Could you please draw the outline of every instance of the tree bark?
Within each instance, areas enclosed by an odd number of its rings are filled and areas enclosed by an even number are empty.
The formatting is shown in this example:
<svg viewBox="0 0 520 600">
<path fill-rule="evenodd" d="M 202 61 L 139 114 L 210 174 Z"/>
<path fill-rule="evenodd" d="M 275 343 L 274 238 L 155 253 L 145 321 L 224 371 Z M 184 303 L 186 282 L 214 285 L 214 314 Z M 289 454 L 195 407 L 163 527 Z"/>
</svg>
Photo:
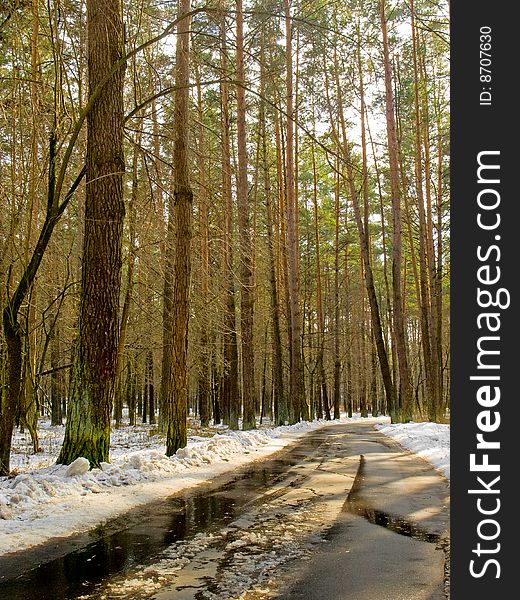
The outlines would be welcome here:
<svg viewBox="0 0 520 600">
<path fill-rule="evenodd" d="M 221 140 L 222 162 L 222 188 L 224 217 L 223 232 L 223 277 L 225 288 L 224 334 L 224 372 L 222 386 L 221 408 L 223 421 L 233 430 L 238 429 L 239 406 L 238 376 L 238 355 L 236 326 L 235 293 L 233 261 L 233 213 L 230 132 L 229 97 L 228 72 L 227 44 L 225 12 L 222 7 L 221 16 L 221 69 L 222 73 L 221 92 Z"/>
<path fill-rule="evenodd" d="M 110 424 L 116 373 L 119 330 L 118 326 L 122 238 L 124 213 L 122 176 L 124 169 L 123 144 L 123 86 L 124 70 L 120 67 L 111 75 L 87 117 L 87 175 L 81 299 L 80 306 L 79 335 L 73 368 L 69 406 L 64 442 L 57 462 L 67 464 L 81 456 L 87 458 L 93 468 L 109 459 Z M 121 7 L 118 0 L 87 0 L 89 87 L 94 90 L 121 57 L 123 38 Z"/>
<path fill-rule="evenodd" d="M 271 323 L 273 387 L 274 401 L 274 416 L 277 425 L 284 425 L 288 417 L 287 397 L 284 389 L 283 372 L 283 354 L 281 338 L 279 289 L 277 281 L 275 247 L 274 223 L 271 182 L 269 173 L 267 147 L 267 139 L 264 96 L 265 96 L 265 72 L 264 59 L 260 65 L 261 78 L 260 83 L 261 88 L 260 113 L 259 118 L 261 131 L 262 157 L 262 165 L 264 180 L 264 186 L 266 210 L 266 222 L 269 270 L 270 301 Z M 262 42 L 262 56 L 264 47 Z"/>
<path fill-rule="evenodd" d="M 294 160 L 294 128 L 293 89 L 292 40 L 292 19 L 289 0 L 285 0 L 286 48 L 286 112 L 287 116 L 286 153 L 286 187 L 287 221 L 288 271 L 290 310 L 290 348 L 291 358 L 290 387 L 291 401 L 289 409 L 289 417 L 290 423 L 295 423 L 301 419 L 308 420 L 308 408 L 305 397 L 304 382 L 303 360 L 301 344 L 302 326 L 302 320 L 300 302 L 299 242 L 297 234 L 297 219 L 298 201 L 295 195 Z"/>
<path fill-rule="evenodd" d="M 198 131 L 198 161 L 199 183 L 198 203 L 199 207 L 200 223 L 201 281 L 201 291 L 205 320 L 202 327 L 200 338 L 200 348 L 201 360 L 198 384 L 199 413 L 202 427 L 208 427 L 211 415 L 211 353 L 208 341 L 209 340 L 208 331 L 209 322 L 207 312 L 209 301 L 209 225 L 208 202 L 206 189 L 205 148 L 202 96 L 200 75 L 197 69 L 197 104 L 199 124 Z"/>
<path fill-rule="evenodd" d="M 392 285 L 395 337 L 397 358 L 399 366 L 400 398 L 399 414 L 392 414 L 392 418 L 406 421 L 410 420 L 412 407 L 411 385 L 407 353 L 407 347 L 402 289 L 403 287 L 401 271 L 402 259 L 402 231 L 401 200 L 399 176 L 397 138 L 395 127 L 394 104 L 386 18 L 385 13 L 385 0 L 380 0 L 380 18 L 383 41 L 384 73 L 385 85 L 385 103 L 389 161 L 390 165 L 390 175 L 393 228 Z"/>
<path fill-rule="evenodd" d="M 334 415 L 334 419 L 340 419 L 340 376 L 341 372 L 340 351 L 340 296 L 339 273 L 339 243 L 340 239 L 339 235 L 340 209 L 340 190 L 339 167 L 335 188 L 335 239 L 334 262 L 334 384 L 334 396 L 333 401 Z"/>
<path fill-rule="evenodd" d="M 314 227 L 316 254 L 316 292 L 317 296 L 316 300 L 319 335 L 316 370 L 318 378 L 317 389 L 318 400 L 317 405 L 318 418 L 322 418 L 323 410 L 327 421 L 331 419 L 326 376 L 324 365 L 324 355 L 325 325 L 323 303 L 322 278 L 322 273 L 318 211 L 317 188 L 317 176 L 314 146 L 312 143 L 311 148 L 311 156 L 313 172 L 313 195 L 314 217 Z"/>
<path fill-rule="evenodd" d="M 253 278 L 253 262 L 248 191 L 247 169 L 246 126 L 246 113 L 245 90 L 243 14 L 242 0 L 236 0 L 236 61 L 237 83 L 236 91 L 237 101 L 237 145 L 238 167 L 237 203 L 239 232 L 241 311 L 242 389 L 243 411 L 243 429 L 247 430 L 256 428 L 254 403 L 255 395 L 253 329 L 253 313 L 254 301 Z"/>
<path fill-rule="evenodd" d="M 6 388 L 2 396 L 0 419 L 0 476 L 8 476 L 10 469 L 10 453 L 15 417 L 18 408 L 20 393 L 22 369 L 22 341 L 19 323 L 13 323 L 9 309 L 7 306 L 3 313 L 3 325 L 6 348 Z"/>
<path fill-rule="evenodd" d="M 188 400 L 187 359 L 189 312 L 189 299 L 191 264 L 190 258 L 192 210 L 193 196 L 189 178 L 189 54 L 191 18 L 188 14 L 190 10 L 190 0 L 180 0 L 176 50 L 174 146 L 174 154 L 173 158 L 175 186 L 174 194 L 175 210 L 175 250 L 173 292 L 173 331 L 169 394 L 166 400 L 166 455 L 171 456 L 180 448 L 185 447 L 187 443 L 187 404 Z"/>
<path fill-rule="evenodd" d="M 30 247 L 34 246 L 40 208 L 39 194 L 37 192 L 38 167 L 39 157 L 38 126 L 39 104 L 38 83 L 40 83 L 38 38 L 39 38 L 39 11 L 38 0 L 32 0 L 31 62 L 31 86 L 30 90 L 32 118 L 31 150 L 29 192 L 29 205 L 28 232 L 25 251 L 24 262 L 28 264 Z M 36 320 L 36 310 L 38 289 L 36 277 L 30 290 L 25 332 L 26 331 L 25 341 L 26 351 L 24 384 L 21 399 L 21 426 L 26 425 L 30 433 L 34 452 L 40 452 L 37 427 L 39 408 L 38 388 L 35 384 L 38 347 L 37 343 L 38 331 Z"/>
<path fill-rule="evenodd" d="M 430 318 L 429 327 L 431 342 L 432 383 L 431 396 L 428 409 L 430 420 L 435 421 L 441 417 L 442 407 L 442 341 L 441 337 L 442 329 L 442 290 L 435 255 L 432 206 L 431 170 L 429 124 L 429 107 L 428 96 L 424 88 L 426 84 L 426 68 L 423 60 L 417 57 L 417 53 L 414 48 L 414 68 L 417 72 L 417 63 L 419 63 L 416 78 L 416 84 L 417 96 L 419 96 L 418 82 L 422 81 L 422 117 L 418 125 L 423 132 L 422 141 L 424 148 L 426 214 L 426 246 L 428 269 L 430 299 L 429 312 Z M 415 11 L 413 0 L 411 4 L 412 18 L 412 32 L 414 32 L 414 44 L 417 45 L 419 33 L 415 23 Z M 440 229 L 437 236 L 442 240 Z M 442 180 L 439 187 L 442 188 Z M 417 112 L 421 112 L 418 107 Z"/>
<path fill-rule="evenodd" d="M 136 256 L 135 209 L 139 182 L 138 177 L 139 146 L 141 138 L 140 133 L 134 147 L 132 167 L 132 186 L 129 207 L 129 241 L 127 275 L 126 280 L 126 285 L 119 329 L 119 338 L 117 355 L 116 378 L 116 390 L 114 404 L 114 419 L 117 427 L 121 424 L 123 407 L 123 380 L 122 376 L 124 361 L 126 335 L 131 305 L 134 282 L 134 275 Z"/>
<path fill-rule="evenodd" d="M 423 349 L 427 397 L 427 403 L 432 420 L 435 420 L 435 408 L 437 404 L 436 379 L 437 371 L 434 366 L 434 361 L 432 353 L 432 335 L 435 329 L 432 322 L 429 277 L 431 273 L 429 268 L 433 259 L 428 250 L 429 245 L 425 209 L 422 145 L 422 137 L 421 116 L 419 98 L 419 75 L 416 44 L 415 9 L 413 0 L 411 0 L 410 8 L 411 12 L 412 46 L 414 81 L 415 144 L 415 177 L 419 223 L 419 283 L 420 287 L 419 302 L 420 307 L 421 339 Z"/>
</svg>

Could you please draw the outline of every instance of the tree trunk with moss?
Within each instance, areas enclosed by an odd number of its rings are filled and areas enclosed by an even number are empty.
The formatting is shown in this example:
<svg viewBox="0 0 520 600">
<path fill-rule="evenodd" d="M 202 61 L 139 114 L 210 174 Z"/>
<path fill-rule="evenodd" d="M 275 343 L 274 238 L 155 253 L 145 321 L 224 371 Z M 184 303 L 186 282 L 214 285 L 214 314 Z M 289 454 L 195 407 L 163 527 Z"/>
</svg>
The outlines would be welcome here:
<svg viewBox="0 0 520 600">
<path fill-rule="evenodd" d="M 58 463 L 67 464 L 81 456 L 87 458 L 93 467 L 109 460 L 110 424 L 116 375 L 119 328 L 119 306 L 122 242 L 124 212 L 122 176 L 124 169 L 123 146 L 123 69 L 119 68 L 108 80 L 88 115 L 85 227 L 79 326 L 79 336 L 75 353 L 65 436 Z M 118 0 L 87 0 L 88 53 L 88 73 L 90 90 L 94 90 L 121 57 L 123 34 L 121 7 Z"/>
</svg>

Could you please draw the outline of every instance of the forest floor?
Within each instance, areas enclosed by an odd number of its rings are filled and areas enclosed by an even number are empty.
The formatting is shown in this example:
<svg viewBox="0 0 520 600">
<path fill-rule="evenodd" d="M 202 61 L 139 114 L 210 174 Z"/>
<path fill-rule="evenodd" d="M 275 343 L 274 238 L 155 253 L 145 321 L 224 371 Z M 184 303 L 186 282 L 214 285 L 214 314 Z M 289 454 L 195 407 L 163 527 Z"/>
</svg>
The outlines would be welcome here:
<svg viewBox="0 0 520 600">
<path fill-rule="evenodd" d="M 223 427 L 215 427 L 202 430 L 195 420 L 191 422 L 188 447 L 179 451 L 172 459 L 165 456 L 164 438 L 153 425 L 125 426 L 112 431 L 110 464 L 104 464 L 102 469 L 87 470 L 84 464 L 72 469 L 54 464 L 62 442 L 64 428 L 42 420 L 40 424 L 39 439 L 43 452 L 33 454 L 28 433 L 17 433 L 13 442 L 12 477 L 0 479 L 0 555 L 25 549 L 42 543 L 54 537 L 61 537 L 88 530 L 136 507 L 213 479 L 222 474 L 266 457 L 294 442 L 311 431 L 327 424 L 322 421 L 275 428 L 264 422 L 255 432 L 232 432 Z M 402 445 L 424 457 L 449 478 L 449 426 L 430 423 L 411 423 L 404 425 L 391 425 L 386 417 L 369 421 L 386 434 L 396 438 Z M 351 420 L 342 415 L 340 422 L 347 423 Z M 356 414 L 352 421 L 360 420 Z"/>
</svg>

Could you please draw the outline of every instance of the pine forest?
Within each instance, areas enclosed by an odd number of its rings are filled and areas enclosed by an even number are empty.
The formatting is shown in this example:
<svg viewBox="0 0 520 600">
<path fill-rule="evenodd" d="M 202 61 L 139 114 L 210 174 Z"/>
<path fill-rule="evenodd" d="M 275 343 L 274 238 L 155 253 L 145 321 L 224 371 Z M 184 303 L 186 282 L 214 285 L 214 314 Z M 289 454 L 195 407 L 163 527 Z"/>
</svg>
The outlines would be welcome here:
<svg viewBox="0 0 520 600">
<path fill-rule="evenodd" d="M 172 457 L 186 446 L 188 434 L 223 427 L 244 431 L 347 416 L 390 416 L 392 423 L 449 421 L 449 196 L 449 4 L 443 0 L 99 0 L 4 0 L 0 5 L 0 262 L 1 346 L 0 475 L 9 475 L 13 435 L 20 430 L 29 436 L 33 454 L 39 453 L 41 422 L 60 428 L 63 439 L 55 460 L 64 466 L 85 457 L 93 468 L 109 462 L 111 431 L 147 423 Z"/>
</svg>

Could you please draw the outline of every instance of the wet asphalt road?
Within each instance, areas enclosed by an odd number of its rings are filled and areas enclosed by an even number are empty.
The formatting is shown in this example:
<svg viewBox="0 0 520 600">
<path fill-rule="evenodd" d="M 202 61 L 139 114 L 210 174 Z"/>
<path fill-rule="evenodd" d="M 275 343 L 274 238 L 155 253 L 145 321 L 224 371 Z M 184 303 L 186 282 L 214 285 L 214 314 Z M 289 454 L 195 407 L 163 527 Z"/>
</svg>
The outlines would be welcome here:
<svg viewBox="0 0 520 600">
<path fill-rule="evenodd" d="M 367 427 L 360 426 L 349 430 L 357 433 L 344 442 L 351 452 L 359 453 L 362 458 L 356 481 L 342 510 L 328 534 L 330 543 L 316 552 L 311 562 L 298 570 L 295 582 L 289 584 L 275 597 L 286 600 L 441 600 L 445 598 L 444 565 L 445 556 L 443 548 L 446 544 L 449 527 L 449 490 L 447 481 L 425 462 L 410 453 L 404 451 L 394 442 Z"/>
<path fill-rule="evenodd" d="M 441 600 L 444 596 L 443 576 L 444 556 L 440 544 L 447 534 L 449 518 L 447 481 L 428 465 L 373 429 L 369 422 L 327 426 L 308 435 L 268 460 L 261 461 L 211 484 L 136 511 L 88 534 L 48 544 L 35 550 L 0 559 L 0 600 L 124 599 L 189 600 L 240 598 L 244 600 L 268 599 L 377 600 Z"/>
</svg>

